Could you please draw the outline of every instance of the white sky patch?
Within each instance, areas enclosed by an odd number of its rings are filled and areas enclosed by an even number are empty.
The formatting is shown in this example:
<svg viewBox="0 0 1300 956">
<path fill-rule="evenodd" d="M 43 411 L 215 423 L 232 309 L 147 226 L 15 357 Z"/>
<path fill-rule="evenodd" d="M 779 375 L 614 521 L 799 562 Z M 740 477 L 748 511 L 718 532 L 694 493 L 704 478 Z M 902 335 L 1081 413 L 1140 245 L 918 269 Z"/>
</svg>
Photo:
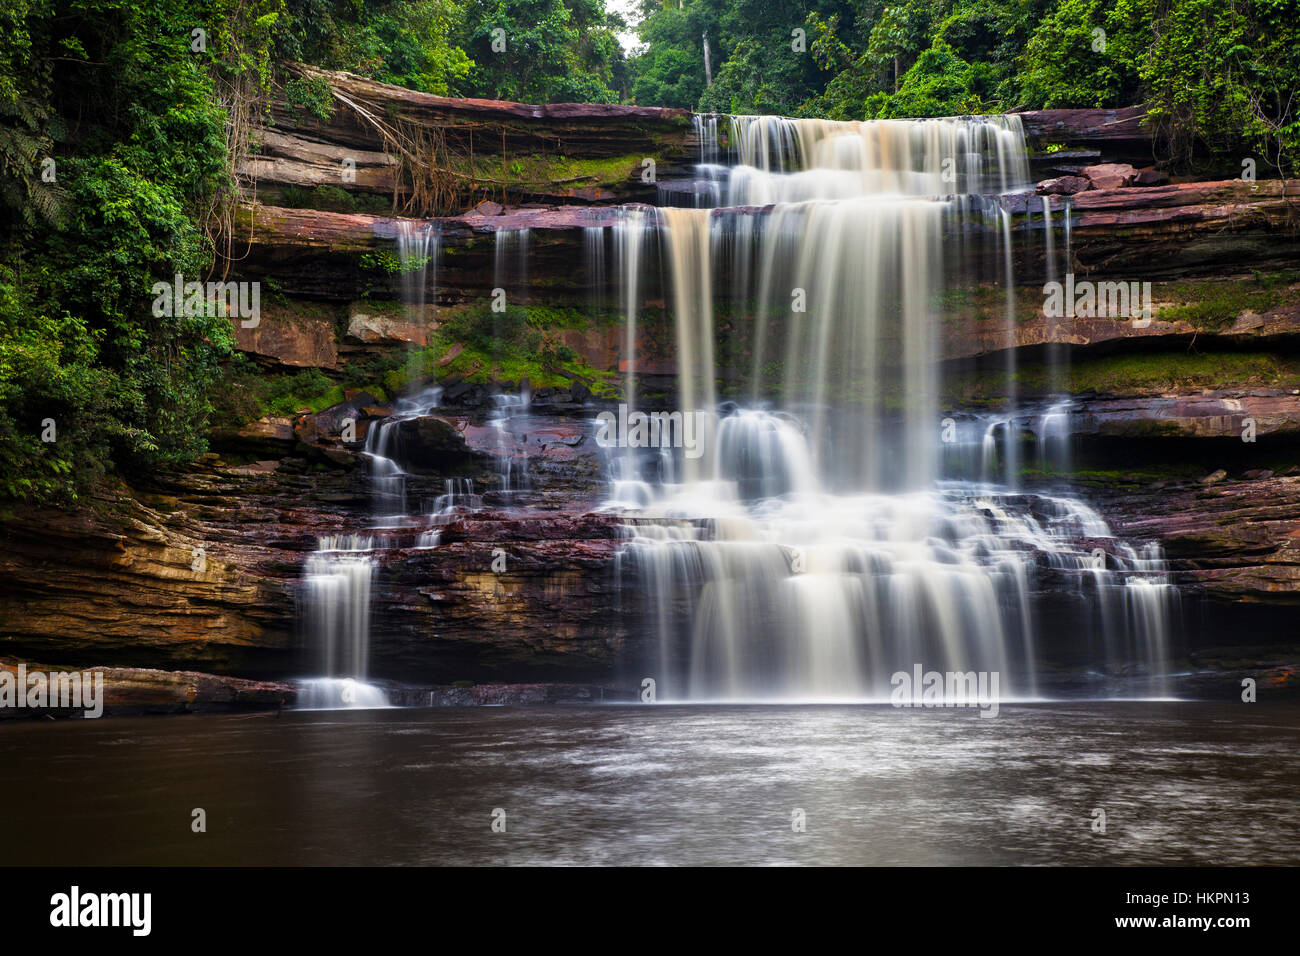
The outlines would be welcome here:
<svg viewBox="0 0 1300 956">
<path fill-rule="evenodd" d="M 642 18 L 640 13 L 638 0 L 606 0 L 606 9 L 623 15 L 628 24 L 628 30 L 616 34 L 626 55 L 631 56 L 641 52 L 642 46 L 637 35 L 636 28 Z"/>
</svg>

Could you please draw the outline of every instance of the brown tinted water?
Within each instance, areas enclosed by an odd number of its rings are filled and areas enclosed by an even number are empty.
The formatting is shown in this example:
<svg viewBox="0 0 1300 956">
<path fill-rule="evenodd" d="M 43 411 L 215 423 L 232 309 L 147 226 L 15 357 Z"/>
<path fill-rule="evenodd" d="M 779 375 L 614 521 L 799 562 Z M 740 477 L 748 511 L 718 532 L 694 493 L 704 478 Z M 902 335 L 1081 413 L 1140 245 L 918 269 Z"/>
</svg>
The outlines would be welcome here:
<svg viewBox="0 0 1300 956">
<path fill-rule="evenodd" d="M 990 720 L 972 710 L 910 711 L 878 706 L 628 706 L 353 711 L 19 723 L 0 725 L 1 864 L 1291 864 L 1300 863 L 1300 707 L 1235 704 L 1092 702 L 1009 706 Z M 207 833 L 191 832 L 193 809 L 206 810 Z M 1106 833 L 1091 829 L 1097 807 L 1107 813 Z M 505 832 L 492 832 L 493 811 L 505 810 Z M 792 830 L 794 811 L 804 811 L 806 833 Z"/>
</svg>

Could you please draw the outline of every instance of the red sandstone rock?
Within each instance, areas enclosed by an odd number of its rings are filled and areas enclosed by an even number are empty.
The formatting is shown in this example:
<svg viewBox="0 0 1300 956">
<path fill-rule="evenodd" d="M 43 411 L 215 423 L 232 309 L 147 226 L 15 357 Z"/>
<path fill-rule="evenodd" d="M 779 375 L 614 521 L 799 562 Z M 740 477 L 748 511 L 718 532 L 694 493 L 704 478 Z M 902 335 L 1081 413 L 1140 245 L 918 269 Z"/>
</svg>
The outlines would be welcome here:
<svg viewBox="0 0 1300 956">
<path fill-rule="evenodd" d="M 1151 131 L 1141 123 L 1147 112 L 1143 107 L 1125 107 L 1113 109 L 1061 109 L 1026 111 L 1019 114 L 1027 138 L 1049 142 L 1065 142 L 1109 146 L 1119 143 L 1145 144 L 1151 141 Z"/>
<path fill-rule="evenodd" d="M 1136 169 L 1132 165 L 1117 163 L 1111 163 L 1084 167 L 1081 171 L 1081 175 L 1089 181 L 1094 189 L 1103 190 L 1116 189 L 1132 185 L 1137 175 Z"/>
<path fill-rule="evenodd" d="M 1069 175 L 1039 182 L 1035 188 L 1038 195 L 1073 195 L 1091 188 L 1091 183 L 1086 179 L 1080 176 Z"/>
<path fill-rule="evenodd" d="M 1133 185 L 1140 186 L 1152 186 L 1165 185 L 1169 183 L 1169 178 L 1168 174 L 1153 167 L 1148 167 L 1138 171 L 1134 179 Z"/>
</svg>

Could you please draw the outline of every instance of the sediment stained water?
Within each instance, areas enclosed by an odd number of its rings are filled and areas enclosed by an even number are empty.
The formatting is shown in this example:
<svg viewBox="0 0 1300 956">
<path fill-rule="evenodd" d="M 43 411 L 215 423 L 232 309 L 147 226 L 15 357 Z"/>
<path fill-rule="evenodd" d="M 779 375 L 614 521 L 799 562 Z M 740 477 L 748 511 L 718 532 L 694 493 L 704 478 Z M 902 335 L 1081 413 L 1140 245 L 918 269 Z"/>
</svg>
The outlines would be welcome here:
<svg viewBox="0 0 1300 956">
<path fill-rule="evenodd" d="M 6 825 L 0 864 L 631 864 L 1029 864 L 1300 864 L 1300 705 L 1100 702 L 1003 706 L 992 720 L 973 710 L 898 710 L 885 706 L 608 706 L 360 711 L 26 723 L 0 726 L 0 764 L 7 769 L 0 810 Z M 207 833 L 191 833 L 192 810 L 206 810 Z M 1094 808 L 1107 812 L 1106 834 L 1091 831 Z M 506 810 L 506 833 L 492 833 L 492 812 Z M 807 832 L 792 832 L 794 809 L 806 812 Z"/>
</svg>

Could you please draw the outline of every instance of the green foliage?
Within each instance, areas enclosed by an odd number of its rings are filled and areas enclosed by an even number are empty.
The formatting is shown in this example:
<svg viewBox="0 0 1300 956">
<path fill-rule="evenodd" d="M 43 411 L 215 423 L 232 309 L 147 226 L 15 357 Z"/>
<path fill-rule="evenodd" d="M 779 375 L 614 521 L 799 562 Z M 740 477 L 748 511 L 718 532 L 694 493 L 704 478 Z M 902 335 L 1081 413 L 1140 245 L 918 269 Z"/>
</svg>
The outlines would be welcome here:
<svg viewBox="0 0 1300 956">
<path fill-rule="evenodd" d="M 633 92 L 636 102 L 689 109 L 694 107 L 704 90 L 703 77 L 696 68 L 696 58 L 688 51 L 676 48 L 655 51 L 645 62 L 634 83 Z"/>
<path fill-rule="evenodd" d="M 633 89 L 637 103 L 648 105 L 694 106 L 706 111 L 794 113 L 804 101 L 820 93 L 833 76 L 839 49 L 829 37 L 841 21 L 853 20 L 853 6 L 843 2 L 814 2 L 810 6 L 819 19 L 812 21 L 806 5 L 785 0 L 688 0 L 680 6 L 645 0 L 639 32 L 646 49 L 633 60 Z M 704 45 L 707 36 L 714 83 L 705 89 Z"/>
<path fill-rule="evenodd" d="M 329 120 L 333 109 L 333 96 L 330 84 L 320 77 L 292 78 L 285 83 L 283 91 L 286 102 L 293 109 L 304 110 L 324 122 Z"/>
<path fill-rule="evenodd" d="M 404 263 L 395 253 L 388 249 L 379 249 L 362 255 L 359 260 L 360 267 L 365 270 L 377 272 L 389 276 L 420 271 L 429 263 L 431 257 L 421 257 L 413 258 Z"/>
<path fill-rule="evenodd" d="M 285 0 L 292 27 L 279 37 L 279 53 L 285 58 L 303 61 L 331 69 L 345 70 L 387 82 L 438 95 L 457 95 L 473 64 L 463 49 L 464 10 L 456 0 L 372 0 L 363 4 L 354 0 Z"/>
<path fill-rule="evenodd" d="M 972 65 L 962 60 L 950 46 L 941 39 L 936 39 L 931 47 L 919 56 L 903 77 L 898 92 L 891 94 L 878 93 L 868 98 L 864 107 L 868 118 L 897 118 L 953 116 L 977 112 L 983 96 L 990 91 L 991 81 L 984 65 Z"/>
<path fill-rule="evenodd" d="M 381 215 L 391 212 L 392 202 L 390 198 L 377 194 L 351 193 L 334 185 L 320 185 L 312 187 L 285 187 L 277 192 L 270 191 L 259 196 L 263 202 L 279 206 L 350 213 L 367 213 Z"/>
<path fill-rule="evenodd" d="M 317 369 L 307 369 L 291 375 L 273 378 L 262 388 L 256 390 L 268 414 L 290 416 L 304 408 L 310 408 L 315 411 L 324 409 L 343 400 L 342 389 Z"/>
<path fill-rule="evenodd" d="M 591 320 L 576 309 L 510 305 L 501 312 L 493 312 L 487 299 L 453 312 L 443 321 L 429 347 L 413 352 L 409 362 L 389 372 L 382 381 L 394 393 L 415 383 L 453 375 L 478 384 L 517 384 L 527 379 L 533 387 L 565 387 L 574 377 L 588 383 L 594 394 L 611 395 L 609 377 L 585 364 L 574 350 L 560 342 L 557 332 L 570 327 L 587 327 Z M 451 355 L 454 346 L 460 346 L 459 354 Z"/>
<path fill-rule="evenodd" d="M 1294 175 L 1300 154 L 1300 0 L 858 0 L 850 3 L 818 0 L 799 5 L 748 0 L 686 0 L 681 4 L 643 0 L 640 36 L 646 48 L 632 61 L 635 100 L 644 105 L 687 106 L 717 112 L 763 112 L 845 119 L 930 116 L 1027 109 L 1122 106 L 1145 103 L 1173 149 L 1171 159 L 1186 167 L 1207 150 L 1223 161 L 1254 158 L 1262 165 Z M 791 26 L 802 23 L 807 52 L 791 51 Z M 706 35 L 712 56 L 713 84 L 705 88 L 703 45 Z"/>
<path fill-rule="evenodd" d="M 214 390 L 214 411 L 211 422 L 215 426 L 236 428 L 263 416 L 291 417 L 304 410 L 321 411 L 344 400 L 343 386 L 330 378 L 318 369 L 305 369 L 290 374 L 270 372 L 238 353 L 228 364 L 219 387 Z M 383 391 L 372 386 L 380 401 L 385 397 Z M 354 377 L 361 375 L 363 371 L 359 365 L 353 372 Z M 365 383 L 348 381 L 348 387 L 357 387 Z"/>
<path fill-rule="evenodd" d="M 1132 19 L 1151 18 L 1152 30 L 1149 48 L 1138 67 L 1153 120 L 1162 126 L 1172 144 L 1175 159 L 1190 164 L 1198 144 L 1232 157 L 1233 165 L 1253 154 L 1265 164 L 1293 176 L 1300 168 L 1300 0 L 1241 0 L 1213 3 L 1202 0 L 1125 0 L 1118 7 Z"/>
<path fill-rule="evenodd" d="M 614 31 L 622 26 L 621 18 L 606 12 L 603 0 L 372 0 L 286 0 L 293 27 L 279 39 L 281 56 L 332 69 L 340 69 L 436 95 L 473 96 L 541 103 L 562 101 L 615 102 L 627 94 L 626 62 Z M 306 107 L 312 102 L 303 90 L 294 92 Z"/>
<path fill-rule="evenodd" d="M 1142 33 L 1139 24 L 1125 23 L 1123 8 L 1107 10 L 1108 5 L 1098 0 L 1062 0 L 1055 10 L 1043 19 L 1029 40 L 1022 58 L 1021 91 L 1026 102 L 1042 108 L 1097 107 L 1138 101 L 1138 92 L 1132 39 Z"/>
<path fill-rule="evenodd" d="M 0 33 L 0 144 L 9 184 L 1 194 L 0 239 L 6 265 L 0 272 L 0 460 L 6 477 L 0 493 L 35 500 L 75 497 L 95 476 L 114 468 L 131 473 L 183 461 L 204 451 L 208 394 L 232 345 L 229 321 L 221 316 L 153 316 L 151 285 L 181 272 L 189 282 L 203 280 L 213 261 L 213 244 L 206 231 L 210 211 L 232 192 L 226 152 L 227 115 L 217 104 L 217 85 L 248 74 L 259 85 L 270 64 L 249 55 L 275 26 L 276 2 L 154 0 L 146 6 L 124 0 L 81 0 L 59 4 L 60 16 L 43 0 L 6 6 L 7 29 Z M 56 160 L 57 206 L 44 202 L 30 177 L 42 152 Z M 192 50 L 192 31 L 202 23 L 207 50 Z M 38 141 L 36 154 L 20 137 L 30 134 Z"/>
<path fill-rule="evenodd" d="M 611 67 L 623 55 L 612 32 L 607 28 L 602 0 L 491 0 L 473 5 L 467 14 L 467 49 L 476 63 L 465 87 L 469 95 L 528 102 L 616 102 L 620 96 L 610 87 L 614 77 Z"/>
</svg>

